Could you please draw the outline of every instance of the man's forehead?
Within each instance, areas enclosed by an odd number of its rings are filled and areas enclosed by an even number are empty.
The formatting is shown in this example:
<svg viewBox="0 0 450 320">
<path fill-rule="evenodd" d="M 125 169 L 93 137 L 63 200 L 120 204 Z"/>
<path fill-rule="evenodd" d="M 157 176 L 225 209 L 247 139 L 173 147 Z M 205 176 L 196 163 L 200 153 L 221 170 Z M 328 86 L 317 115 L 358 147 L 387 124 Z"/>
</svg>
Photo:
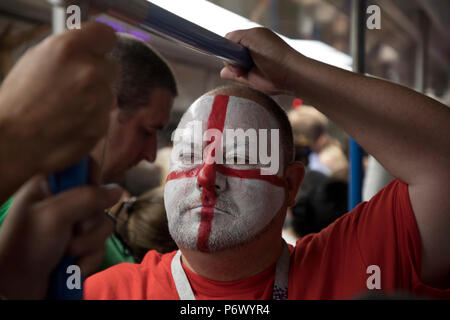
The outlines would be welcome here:
<svg viewBox="0 0 450 320">
<path fill-rule="evenodd" d="M 261 129 L 274 129 L 279 128 L 276 120 L 269 111 L 254 100 L 242 97 L 223 95 L 205 95 L 196 100 L 188 109 L 180 121 L 178 128 L 186 128 L 193 127 L 196 122 L 201 121 L 203 124 L 203 130 L 207 129 L 208 120 L 219 113 L 223 113 L 225 118 L 224 121 L 224 129 L 234 129 L 241 128 L 245 130 L 252 128 L 256 130 Z M 224 96 L 228 98 L 228 102 L 219 106 L 214 108 L 214 112 L 212 112 L 215 101 L 217 96 Z"/>
</svg>

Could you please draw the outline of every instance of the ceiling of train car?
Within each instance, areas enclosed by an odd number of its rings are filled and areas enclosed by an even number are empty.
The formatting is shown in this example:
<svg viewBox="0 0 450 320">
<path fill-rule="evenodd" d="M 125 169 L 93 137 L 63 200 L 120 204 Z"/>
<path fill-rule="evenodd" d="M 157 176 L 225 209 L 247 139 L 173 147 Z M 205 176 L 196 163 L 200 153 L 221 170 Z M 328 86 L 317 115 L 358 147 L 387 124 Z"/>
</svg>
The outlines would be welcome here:
<svg viewBox="0 0 450 320">
<path fill-rule="evenodd" d="M 414 49 L 420 39 L 421 28 L 418 23 L 418 12 L 423 11 L 431 20 L 429 48 L 430 55 L 430 70 L 435 78 L 429 81 L 444 90 L 448 87 L 448 81 L 450 53 L 450 0 L 367 0 L 368 4 L 377 4 L 382 10 L 382 28 L 379 32 L 367 31 L 366 40 L 367 71 L 375 75 L 385 77 L 410 86 L 414 86 Z M 351 0 L 208 0 L 211 2 L 260 24 L 276 30 L 280 33 L 294 39 L 312 39 L 319 40 L 347 54 L 350 54 L 349 37 Z M 45 0 L 1 0 L 0 5 L 0 14 L 26 21 L 31 24 L 50 23 L 50 4 Z M 193 52 L 155 36 L 152 40 L 154 44 L 164 55 L 184 63 L 198 65 L 213 70 L 220 68 L 221 62 L 214 58 Z"/>
</svg>

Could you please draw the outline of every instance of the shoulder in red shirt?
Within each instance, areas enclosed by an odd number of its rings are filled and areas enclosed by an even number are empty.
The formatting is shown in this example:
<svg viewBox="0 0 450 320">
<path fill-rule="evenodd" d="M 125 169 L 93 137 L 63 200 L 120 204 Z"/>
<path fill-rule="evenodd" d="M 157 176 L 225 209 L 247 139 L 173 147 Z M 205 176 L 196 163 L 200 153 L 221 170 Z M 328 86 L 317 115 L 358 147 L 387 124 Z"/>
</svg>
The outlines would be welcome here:
<svg viewBox="0 0 450 320">
<path fill-rule="evenodd" d="M 386 294 L 401 292 L 408 292 L 419 297 L 450 298 L 450 289 L 444 290 L 431 288 L 420 281 L 421 253 L 421 240 L 409 198 L 408 186 L 398 180 L 394 180 L 369 201 L 362 203 L 319 233 L 306 236 L 298 240 L 295 248 L 291 247 L 289 279 L 289 299 L 351 299 L 368 291 L 367 282 L 373 271 L 368 270 L 368 266 L 375 266 L 379 268 L 381 290 Z M 124 263 L 114 266 L 87 279 L 84 290 L 86 299 L 157 299 L 166 300 L 179 299 L 171 273 L 171 262 L 175 252 L 161 255 L 155 251 L 149 251 L 141 264 Z M 213 281 L 200 276 L 184 268 L 197 299 L 271 299 L 274 279 L 275 264 L 259 274 L 245 279 L 229 282 Z"/>
</svg>

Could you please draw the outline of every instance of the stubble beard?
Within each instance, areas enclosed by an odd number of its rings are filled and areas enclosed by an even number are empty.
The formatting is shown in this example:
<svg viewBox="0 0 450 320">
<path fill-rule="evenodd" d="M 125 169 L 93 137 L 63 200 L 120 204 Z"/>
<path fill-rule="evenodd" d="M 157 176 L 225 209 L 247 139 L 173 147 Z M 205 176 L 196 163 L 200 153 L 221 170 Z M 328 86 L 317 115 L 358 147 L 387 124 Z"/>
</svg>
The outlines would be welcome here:
<svg viewBox="0 0 450 320">
<path fill-rule="evenodd" d="M 208 253 L 215 253 L 227 250 L 239 249 L 241 247 L 260 238 L 275 224 L 275 220 L 278 214 L 275 214 L 272 218 L 269 223 L 264 226 L 261 230 L 254 230 L 249 226 L 241 224 L 238 217 L 227 216 L 227 218 L 215 216 L 208 242 Z M 176 217 L 176 219 L 169 219 L 169 231 L 172 238 L 177 244 L 179 248 L 183 248 L 198 251 L 197 243 L 198 239 L 198 229 L 201 221 L 200 214 L 196 214 L 195 218 L 186 218 L 186 214 L 193 215 L 195 214 L 186 212 Z"/>
</svg>

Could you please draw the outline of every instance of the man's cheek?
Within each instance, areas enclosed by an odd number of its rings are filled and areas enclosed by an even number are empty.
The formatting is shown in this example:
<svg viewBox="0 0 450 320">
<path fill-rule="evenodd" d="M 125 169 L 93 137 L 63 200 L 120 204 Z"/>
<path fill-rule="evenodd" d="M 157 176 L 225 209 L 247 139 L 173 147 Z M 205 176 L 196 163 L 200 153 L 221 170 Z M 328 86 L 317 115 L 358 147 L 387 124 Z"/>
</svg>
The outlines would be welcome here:
<svg viewBox="0 0 450 320">
<path fill-rule="evenodd" d="M 238 206 L 241 212 L 245 212 L 248 219 L 253 219 L 257 218 L 268 223 L 279 210 L 283 204 L 284 198 L 284 189 L 270 184 L 264 181 L 249 179 L 239 179 L 242 181 L 234 181 L 230 179 L 230 189 L 235 189 L 231 186 L 236 186 L 233 197 L 237 206 Z"/>
<path fill-rule="evenodd" d="M 193 178 L 186 178 L 179 181 L 174 191 L 175 192 L 177 196 L 179 201 L 183 201 L 188 196 L 192 195 L 195 189 L 195 179 Z"/>
<path fill-rule="evenodd" d="M 177 212 L 181 205 L 187 200 L 188 196 L 192 194 L 195 188 L 195 182 L 193 178 L 184 178 L 182 179 L 170 180 L 166 183 L 164 191 L 164 200 L 167 213 Z"/>
<path fill-rule="evenodd" d="M 231 178 L 229 180 L 230 190 L 238 203 L 245 205 L 255 205 L 255 200 L 266 202 L 267 201 L 277 200 L 280 196 L 278 192 L 274 194 L 273 191 L 279 188 L 266 182 L 255 179 L 247 179 Z"/>
</svg>

